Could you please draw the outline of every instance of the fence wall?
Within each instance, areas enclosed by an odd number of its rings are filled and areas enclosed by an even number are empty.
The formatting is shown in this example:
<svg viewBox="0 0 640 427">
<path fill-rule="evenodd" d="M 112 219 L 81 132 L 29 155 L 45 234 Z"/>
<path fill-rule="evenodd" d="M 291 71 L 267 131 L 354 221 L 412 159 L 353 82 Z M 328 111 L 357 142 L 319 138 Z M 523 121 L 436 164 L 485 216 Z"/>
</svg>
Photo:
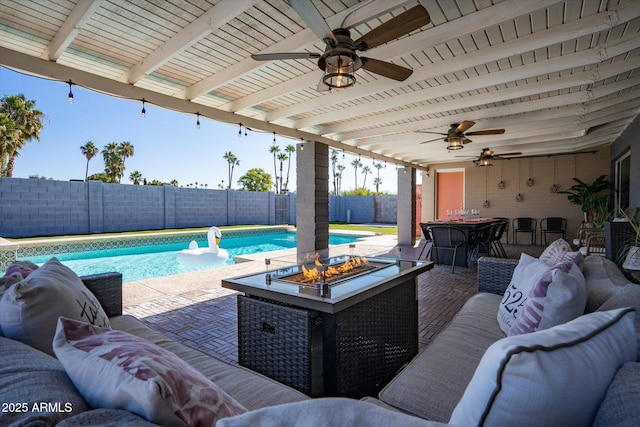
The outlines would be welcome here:
<svg viewBox="0 0 640 427">
<path fill-rule="evenodd" d="M 295 224 L 295 192 L 288 195 L 276 195 L 271 192 L 255 192 L 151 186 L 140 186 L 124 184 L 108 184 L 97 181 L 83 182 L 12 178 L 0 178 L 0 237 L 22 237 L 131 231 L 228 225 L 257 224 L 264 225 Z M 330 196 L 329 201 L 330 222 L 369 223 L 396 223 L 396 196 Z"/>
</svg>

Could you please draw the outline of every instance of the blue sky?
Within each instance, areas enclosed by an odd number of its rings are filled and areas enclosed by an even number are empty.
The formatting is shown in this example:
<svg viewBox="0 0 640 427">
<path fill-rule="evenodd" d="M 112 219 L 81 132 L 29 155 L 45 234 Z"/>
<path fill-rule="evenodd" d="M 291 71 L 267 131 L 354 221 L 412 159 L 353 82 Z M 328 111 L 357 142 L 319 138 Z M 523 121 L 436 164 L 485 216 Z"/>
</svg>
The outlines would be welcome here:
<svg viewBox="0 0 640 427">
<path fill-rule="evenodd" d="M 136 153 L 125 161 L 126 170 L 122 183 L 129 184 L 129 173 L 138 169 L 147 180 L 157 179 L 166 183 L 176 178 L 181 186 L 194 183 L 207 184 L 207 188 L 216 188 L 224 180 L 225 189 L 228 181 L 228 168 L 223 156 L 229 150 L 241 161 L 234 171 L 232 188 L 238 188 L 237 179 L 249 169 L 256 167 L 262 168 L 273 176 L 273 156 L 268 152 L 274 138 L 272 133 L 251 132 L 238 138 L 238 125 L 229 125 L 200 117 L 201 127 L 196 128 L 196 116 L 172 111 L 146 104 L 146 118 L 141 118 L 141 101 L 123 99 L 101 94 L 73 85 L 74 102 L 70 105 L 67 99 L 69 88 L 67 83 L 28 76 L 0 67 L 0 96 L 23 93 L 27 99 L 36 101 L 36 108 L 44 112 L 46 116 L 40 142 L 32 141 L 21 151 L 15 162 L 14 177 L 23 178 L 36 175 L 59 180 L 84 179 L 86 160 L 79 148 L 90 140 L 101 150 L 110 142 L 130 141 Z M 397 190 L 396 165 L 388 164 L 380 173 L 382 184 L 380 190 L 395 194 Z M 338 158 L 344 166 L 342 190 L 354 189 L 355 173 L 351 163 L 355 157 L 347 154 Z M 100 153 L 89 162 L 89 174 L 101 172 L 105 167 Z M 276 143 L 282 148 L 289 144 L 295 145 L 298 141 L 276 135 Z M 290 189 L 295 191 L 295 154 L 293 155 L 290 179 Z M 371 159 L 361 158 L 361 162 L 376 172 Z M 373 190 L 374 174 L 367 177 L 367 188 Z M 359 171 L 358 183 L 361 187 L 364 177 Z"/>
</svg>

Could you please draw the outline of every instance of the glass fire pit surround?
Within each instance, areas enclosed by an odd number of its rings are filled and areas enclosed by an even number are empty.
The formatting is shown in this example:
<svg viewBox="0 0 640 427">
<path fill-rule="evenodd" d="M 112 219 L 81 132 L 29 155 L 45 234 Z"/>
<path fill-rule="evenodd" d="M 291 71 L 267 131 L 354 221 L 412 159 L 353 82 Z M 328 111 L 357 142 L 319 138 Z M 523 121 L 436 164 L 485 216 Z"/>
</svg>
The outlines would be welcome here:
<svg viewBox="0 0 640 427">
<path fill-rule="evenodd" d="M 311 396 L 346 396 L 358 398 L 368 395 L 375 395 L 398 370 L 418 352 L 418 333 L 416 277 L 434 267 L 432 262 L 373 257 L 363 260 L 351 255 L 339 255 L 334 257 L 286 266 L 273 261 L 267 263 L 268 271 L 223 280 L 221 286 L 243 292 L 238 298 L 238 347 L 240 364 L 293 387 Z M 337 269 L 347 263 L 355 263 L 362 268 L 335 275 L 323 274 L 332 269 Z M 317 279 L 301 277 L 303 272 L 316 268 Z"/>
</svg>

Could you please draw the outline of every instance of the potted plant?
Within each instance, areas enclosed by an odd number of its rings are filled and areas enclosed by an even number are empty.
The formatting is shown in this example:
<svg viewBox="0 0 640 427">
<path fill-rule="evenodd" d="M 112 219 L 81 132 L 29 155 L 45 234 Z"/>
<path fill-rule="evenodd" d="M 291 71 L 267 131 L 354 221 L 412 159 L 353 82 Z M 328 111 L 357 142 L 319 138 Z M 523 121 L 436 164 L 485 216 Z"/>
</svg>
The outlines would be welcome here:
<svg viewBox="0 0 640 427">
<path fill-rule="evenodd" d="M 622 214 L 633 230 L 633 234 L 632 236 L 621 249 L 621 255 L 624 256 L 624 261 L 622 265 L 623 268 L 629 270 L 640 270 L 640 208 L 630 208 L 626 211 L 622 211 Z"/>
<path fill-rule="evenodd" d="M 570 203 L 581 206 L 581 209 L 584 214 L 584 223 L 591 224 L 594 217 L 594 212 L 602 207 L 608 204 L 609 194 L 600 194 L 611 187 L 606 175 L 601 175 L 591 184 L 586 183 L 577 178 L 572 178 L 576 183 L 570 189 L 558 192 L 566 195 Z"/>
</svg>

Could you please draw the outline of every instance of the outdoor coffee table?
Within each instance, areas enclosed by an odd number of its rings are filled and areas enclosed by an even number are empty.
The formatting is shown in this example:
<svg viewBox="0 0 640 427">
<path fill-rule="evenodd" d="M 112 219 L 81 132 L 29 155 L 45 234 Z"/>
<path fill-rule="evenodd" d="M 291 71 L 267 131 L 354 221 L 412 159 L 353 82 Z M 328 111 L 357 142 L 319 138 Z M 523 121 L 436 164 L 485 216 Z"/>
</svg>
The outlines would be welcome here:
<svg viewBox="0 0 640 427">
<path fill-rule="evenodd" d="M 379 258 L 369 258 L 369 262 L 376 265 L 374 269 L 329 285 L 306 286 L 287 281 L 287 276 L 301 270 L 301 265 L 293 265 L 275 270 L 222 280 L 222 286 L 242 292 L 238 297 L 238 351 L 240 364 L 299 390 L 311 396 L 345 396 L 359 398 L 368 395 L 375 395 L 394 374 L 418 352 L 417 276 L 433 268 L 433 262 Z"/>
</svg>

